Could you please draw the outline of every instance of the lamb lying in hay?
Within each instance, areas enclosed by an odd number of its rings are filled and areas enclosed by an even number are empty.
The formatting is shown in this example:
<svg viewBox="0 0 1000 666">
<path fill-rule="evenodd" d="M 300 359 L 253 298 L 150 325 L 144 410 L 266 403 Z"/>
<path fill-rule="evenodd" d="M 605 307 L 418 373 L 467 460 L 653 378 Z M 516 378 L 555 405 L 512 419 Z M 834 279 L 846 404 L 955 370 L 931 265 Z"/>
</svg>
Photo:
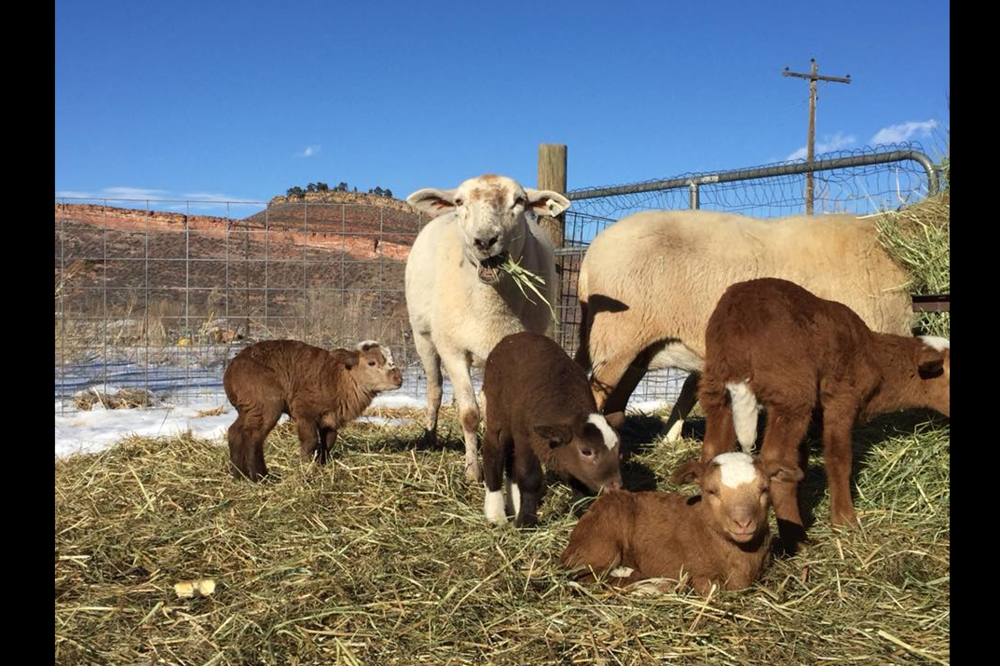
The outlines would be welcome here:
<svg viewBox="0 0 1000 666">
<path fill-rule="evenodd" d="M 772 480 L 798 481 L 803 473 L 793 465 L 757 460 L 744 453 L 733 452 L 720 455 L 708 462 L 691 461 L 680 466 L 671 477 L 678 484 L 697 483 L 701 488 L 701 495 L 687 496 L 676 493 L 611 491 L 598 498 L 573 530 L 569 543 L 561 557 L 561 566 L 568 568 L 584 567 L 576 572 L 579 579 L 592 581 L 602 573 L 610 574 L 611 584 L 622 585 L 649 578 L 687 578 L 687 582 L 700 594 L 708 593 L 714 583 L 726 590 L 745 589 L 758 579 L 770 555 L 770 532 L 768 522 L 770 502 L 769 488 Z"/>
<path fill-rule="evenodd" d="M 402 381 L 401 373 L 395 364 L 390 350 L 374 341 L 359 342 L 355 350 L 335 349 L 330 351 L 293 340 L 274 340 L 260 342 L 245 348 L 231 362 L 224 375 L 224 389 L 239 415 L 228 431 L 231 466 L 235 475 L 257 481 L 267 475 L 263 452 L 265 439 L 284 412 L 295 420 L 300 441 L 300 453 L 303 461 L 315 459 L 324 465 L 335 442 L 338 429 L 361 414 L 379 392 L 400 388 Z"/>
</svg>

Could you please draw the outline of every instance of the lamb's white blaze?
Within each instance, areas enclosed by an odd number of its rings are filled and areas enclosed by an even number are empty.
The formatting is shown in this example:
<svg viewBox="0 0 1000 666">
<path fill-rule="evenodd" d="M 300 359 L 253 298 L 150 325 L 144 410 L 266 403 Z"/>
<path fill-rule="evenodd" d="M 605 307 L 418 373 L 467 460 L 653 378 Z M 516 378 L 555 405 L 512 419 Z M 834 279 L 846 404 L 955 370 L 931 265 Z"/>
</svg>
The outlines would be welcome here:
<svg viewBox="0 0 1000 666">
<path fill-rule="evenodd" d="M 607 422 L 603 415 L 597 413 L 593 413 L 588 417 L 587 422 L 592 424 L 598 428 L 602 434 L 605 446 L 610 450 L 617 444 L 617 436 L 614 431 Z"/>
<path fill-rule="evenodd" d="M 722 484 L 731 488 L 735 488 L 742 484 L 753 482 L 757 477 L 758 472 L 755 466 L 753 457 L 748 454 L 740 452 L 732 452 L 717 455 L 712 462 L 720 467 L 721 479 Z"/>
<path fill-rule="evenodd" d="M 388 347 L 380 347 L 381 350 L 385 358 L 386 366 L 391 369 L 396 367 L 394 361 L 391 351 Z"/>
<path fill-rule="evenodd" d="M 946 338 L 935 336 L 919 336 L 923 342 L 932 348 L 938 351 L 943 351 L 946 349 L 950 349 L 950 341 Z"/>
<path fill-rule="evenodd" d="M 744 452 L 750 452 L 753 448 L 756 438 L 759 408 L 756 398 L 749 386 L 748 379 L 741 382 L 727 383 L 726 387 L 730 395 L 734 428 L 741 447 Z"/>
</svg>

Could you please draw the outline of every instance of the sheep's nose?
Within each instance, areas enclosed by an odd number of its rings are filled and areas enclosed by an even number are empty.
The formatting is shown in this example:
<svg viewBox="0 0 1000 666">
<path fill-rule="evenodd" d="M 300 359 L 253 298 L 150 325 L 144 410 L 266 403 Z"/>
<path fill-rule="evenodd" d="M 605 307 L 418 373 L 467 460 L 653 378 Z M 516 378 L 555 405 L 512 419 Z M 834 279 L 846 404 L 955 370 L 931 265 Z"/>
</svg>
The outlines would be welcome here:
<svg viewBox="0 0 1000 666">
<path fill-rule="evenodd" d="M 478 238 L 474 240 L 474 243 L 477 248 L 481 250 L 485 250 L 489 248 L 498 241 L 497 235 L 488 239 L 484 240 Z"/>
<path fill-rule="evenodd" d="M 734 520 L 737 527 L 743 532 L 749 532 L 752 525 L 754 521 L 751 518 L 744 521 L 738 519 Z"/>
</svg>

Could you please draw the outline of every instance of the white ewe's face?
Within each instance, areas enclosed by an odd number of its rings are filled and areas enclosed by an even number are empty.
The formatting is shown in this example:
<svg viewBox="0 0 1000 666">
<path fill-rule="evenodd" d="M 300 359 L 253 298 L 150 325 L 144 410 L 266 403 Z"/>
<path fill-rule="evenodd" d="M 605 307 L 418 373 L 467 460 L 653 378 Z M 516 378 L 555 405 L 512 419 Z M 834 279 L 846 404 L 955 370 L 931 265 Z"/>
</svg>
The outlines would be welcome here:
<svg viewBox="0 0 1000 666">
<path fill-rule="evenodd" d="M 518 183 L 508 178 L 485 176 L 465 181 L 457 190 L 454 200 L 456 218 L 465 246 L 466 256 L 476 266 L 479 278 L 483 283 L 492 284 L 499 282 L 501 275 L 499 267 L 512 252 L 519 259 L 527 231 L 525 220 L 537 217 L 532 210 L 527 209 L 527 195 Z"/>
<path fill-rule="evenodd" d="M 477 272 L 479 280 L 487 284 L 497 284 L 503 275 L 498 267 L 510 256 L 520 259 L 528 229 L 526 220 L 535 220 L 539 214 L 557 215 L 569 207 L 569 201 L 559 193 L 522 188 L 517 181 L 503 176 L 485 175 L 464 181 L 456 190 L 423 189 L 411 194 L 406 200 L 419 209 L 437 215 L 447 212 L 454 212 L 463 242 L 466 257 Z"/>
</svg>

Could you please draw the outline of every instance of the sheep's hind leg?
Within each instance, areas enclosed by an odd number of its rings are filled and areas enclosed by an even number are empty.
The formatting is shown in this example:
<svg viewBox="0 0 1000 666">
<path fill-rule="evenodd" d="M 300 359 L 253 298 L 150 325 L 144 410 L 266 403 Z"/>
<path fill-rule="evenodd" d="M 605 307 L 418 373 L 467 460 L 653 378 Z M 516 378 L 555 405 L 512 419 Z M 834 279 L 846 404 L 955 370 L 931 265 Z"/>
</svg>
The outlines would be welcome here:
<svg viewBox="0 0 1000 666">
<path fill-rule="evenodd" d="M 427 380 L 427 402 L 424 441 L 424 446 L 431 446 L 436 445 L 438 417 L 442 399 L 442 389 L 443 379 L 441 371 L 441 359 L 428 333 L 421 333 L 417 332 L 414 336 L 414 344 L 423 366 Z"/>
</svg>

